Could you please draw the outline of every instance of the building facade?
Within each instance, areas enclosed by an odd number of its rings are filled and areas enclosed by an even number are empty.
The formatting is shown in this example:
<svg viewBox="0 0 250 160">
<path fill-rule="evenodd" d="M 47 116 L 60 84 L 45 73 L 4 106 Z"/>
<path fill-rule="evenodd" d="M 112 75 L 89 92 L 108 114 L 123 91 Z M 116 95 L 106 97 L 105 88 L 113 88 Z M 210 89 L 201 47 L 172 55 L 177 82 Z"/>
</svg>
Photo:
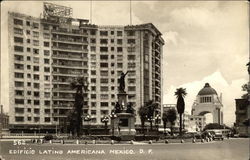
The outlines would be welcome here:
<svg viewBox="0 0 250 160">
<path fill-rule="evenodd" d="M 210 83 L 206 83 L 204 87 L 200 90 L 192 107 L 192 109 L 191 114 L 197 116 L 203 116 L 208 113 L 211 113 L 213 116 L 213 123 L 223 124 L 223 110 L 222 99 L 222 95 L 219 97 L 217 94 L 216 90 L 212 88 L 209 84 Z"/>
<path fill-rule="evenodd" d="M 10 87 L 9 98 L 10 124 L 12 128 L 38 128 L 35 126 L 41 126 L 45 129 L 52 129 L 64 122 L 68 112 L 73 108 L 75 91 L 70 88 L 70 82 L 75 78 L 82 76 L 88 78 L 88 89 L 84 95 L 84 101 L 83 111 L 85 115 L 89 114 L 92 118 L 91 124 L 100 126 L 102 117 L 110 114 L 117 100 L 118 86 L 118 80 L 121 73 L 129 71 L 126 77 L 126 91 L 128 95 L 128 102 L 131 102 L 136 110 L 147 101 L 154 100 L 161 109 L 161 71 L 162 49 L 164 42 L 158 29 L 152 23 L 138 25 L 122 26 L 100 26 L 89 24 L 88 20 L 84 19 L 76 19 L 65 16 L 55 16 L 47 15 L 42 18 L 36 18 L 26 15 L 11 12 L 9 15 L 9 45 Z M 140 119 L 137 114 L 136 123 L 139 124 Z M 65 10 L 71 11 L 66 6 Z M 158 112 L 163 111 L 159 108 Z"/>
<path fill-rule="evenodd" d="M 3 107 L 1 104 L 0 109 L 0 137 L 3 135 L 8 134 L 9 130 L 9 116 L 5 113 L 3 111 Z"/>
</svg>

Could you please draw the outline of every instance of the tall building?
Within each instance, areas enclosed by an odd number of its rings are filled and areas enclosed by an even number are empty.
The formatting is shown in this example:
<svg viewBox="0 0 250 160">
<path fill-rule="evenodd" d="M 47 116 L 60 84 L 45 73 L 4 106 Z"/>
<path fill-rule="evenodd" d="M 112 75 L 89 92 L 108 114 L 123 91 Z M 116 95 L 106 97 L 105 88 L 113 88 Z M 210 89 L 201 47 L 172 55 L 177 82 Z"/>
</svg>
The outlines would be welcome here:
<svg viewBox="0 0 250 160">
<path fill-rule="evenodd" d="M 154 25 L 150 23 L 138 25 L 120 26 L 101 26 L 90 24 L 88 20 L 72 18 L 72 9 L 67 7 L 52 4 L 48 3 L 44 3 L 44 12 L 42 18 L 37 18 L 13 12 L 9 13 L 9 47 L 10 81 L 9 104 L 10 128 L 17 129 L 37 129 L 37 125 L 43 129 L 53 129 L 64 122 L 68 112 L 73 109 L 74 97 L 74 91 L 70 87 L 70 82 L 75 78 L 82 76 L 87 77 L 89 82 L 89 90 L 84 93 L 84 101 L 83 112 L 92 116 L 91 125 L 100 125 L 102 116 L 110 114 L 117 100 L 118 86 L 118 80 L 121 73 L 129 70 L 126 80 L 126 90 L 128 94 L 128 102 L 132 103 L 136 110 L 147 101 L 154 100 L 161 109 L 161 71 L 162 49 L 164 41 L 161 37 L 161 33 Z M 137 114 L 136 123 L 139 124 L 139 115 Z M 161 112 L 160 108 L 157 112 Z"/>
</svg>

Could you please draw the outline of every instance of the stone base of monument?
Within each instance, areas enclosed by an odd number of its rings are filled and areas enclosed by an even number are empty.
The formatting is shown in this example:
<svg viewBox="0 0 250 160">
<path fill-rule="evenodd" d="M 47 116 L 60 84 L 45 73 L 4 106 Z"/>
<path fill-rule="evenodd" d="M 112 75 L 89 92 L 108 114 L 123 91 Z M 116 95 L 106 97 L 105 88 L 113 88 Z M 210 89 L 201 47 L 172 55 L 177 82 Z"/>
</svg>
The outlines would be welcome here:
<svg viewBox="0 0 250 160">
<path fill-rule="evenodd" d="M 119 139 L 124 140 L 134 140 L 135 134 L 136 134 L 135 125 L 135 118 L 134 114 L 122 112 L 123 113 L 117 113 L 117 117 L 112 120 L 111 123 L 111 124 L 115 125 L 113 126 L 114 132 L 111 128 L 111 135 L 112 133 L 115 137 L 119 137 Z"/>
</svg>

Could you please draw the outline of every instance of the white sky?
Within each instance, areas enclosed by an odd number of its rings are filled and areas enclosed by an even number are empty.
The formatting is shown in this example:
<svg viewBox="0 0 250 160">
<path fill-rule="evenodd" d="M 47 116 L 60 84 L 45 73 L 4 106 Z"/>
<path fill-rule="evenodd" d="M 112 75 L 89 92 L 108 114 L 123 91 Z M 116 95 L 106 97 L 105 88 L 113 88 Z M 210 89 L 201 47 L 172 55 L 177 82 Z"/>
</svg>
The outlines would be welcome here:
<svg viewBox="0 0 250 160">
<path fill-rule="evenodd" d="M 186 88 L 188 94 L 186 98 L 186 111 L 190 112 L 192 104 L 198 92 L 204 85 L 207 82 L 216 89 L 218 94 L 223 93 L 224 115 L 224 123 L 231 125 L 235 120 L 235 99 L 240 98 L 243 93 L 241 91 L 241 86 L 248 81 L 246 66 L 249 56 L 249 46 L 248 15 L 249 11 L 247 2 L 206 1 L 174 1 L 132 1 L 132 14 L 133 24 L 147 23 L 151 22 L 160 30 L 166 43 L 163 49 L 163 103 L 177 103 L 174 94 L 175 89 L 181 86 Z M 8 72 L 8 68 L 6 68 L 7 56 L 7 24 L 7 12 L 10 11 L 18 12 L 38 17 L 42 11 L 42 1 L 26 1 L 24 2 L 18 1 L 1 2 L 1 75 L 1 86 L 2 90 L 1 95 L 1 103 L 6 104 L 6 84 L 8 80 L 4 78 Z M 129 24 L 129 1 L 124 1 L 120 2 L 116 1 L 92 1 L 92 23 L 100 25 L 125 25 Z M 90 1 L 81 1 L 51 1 L 49 2 L 68 6 L 73 8 L 73 17 L 90 19 Z M 4 104 L 4 109 L 8 110 Z"/>
</svg>

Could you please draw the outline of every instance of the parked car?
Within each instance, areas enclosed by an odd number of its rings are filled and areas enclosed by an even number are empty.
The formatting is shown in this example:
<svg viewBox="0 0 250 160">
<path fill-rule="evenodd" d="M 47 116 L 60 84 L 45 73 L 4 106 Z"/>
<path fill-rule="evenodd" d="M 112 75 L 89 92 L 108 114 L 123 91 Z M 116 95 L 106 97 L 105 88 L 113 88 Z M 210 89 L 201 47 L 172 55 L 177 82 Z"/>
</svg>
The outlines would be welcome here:
<svg viewBox="0 0 250 160">
<path fill-rule="evenodd" d="M 224 140 L 224 136 L 221 130 L 214 130 L 213 133 L 214 131 L 214 135 L 213 139 L 215 140 L 216 139 L 220 140 Z"/>
</svg>

